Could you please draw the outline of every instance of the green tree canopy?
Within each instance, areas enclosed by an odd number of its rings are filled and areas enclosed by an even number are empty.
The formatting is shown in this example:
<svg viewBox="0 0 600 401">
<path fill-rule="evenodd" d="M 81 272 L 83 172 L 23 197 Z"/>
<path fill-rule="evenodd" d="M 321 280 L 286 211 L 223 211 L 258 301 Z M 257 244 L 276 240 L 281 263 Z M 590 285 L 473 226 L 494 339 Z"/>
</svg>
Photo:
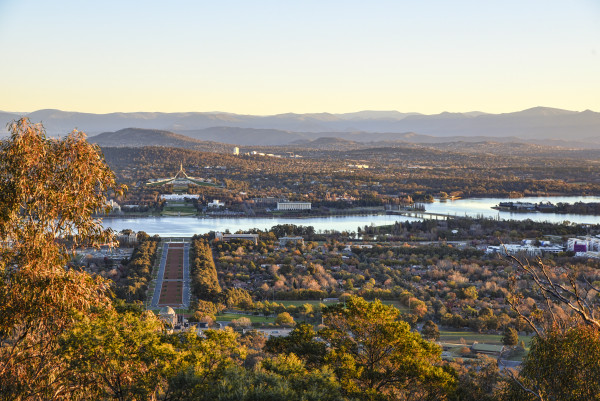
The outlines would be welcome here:
<svg viewBox="0 0 600 401">
<path fill-rule="evenodd" d="M 294 318 L 287 312 L 283 312 L 278 314 L 275 320 L 275 324 L 277 325 L 284 326 L 294 326 L 295 324 Z"/>
<path fill-rule="evenodd" d="M 522 400 L 532 399 L 582 401 L 600 399 L 600 334 L 597 328 L 587 325 L 579 325 L 564 332 L 558 329 L 548 331 L 541 337 L 537 336 L 533 338 L 529 354 L 525 358 L 519 375 L 520 385 L 513 382 L 509 399 Z M 524 388 L 531 390 L 526 392 Z"/>
<path fill-rule="evenodd" d="M 318 333 L 314 330 L 312 325 L 306 324 L 299 324 L 288 336 L 282 337 L 272 337 L 268 339 L 265 346 L 265 350 L 272 354 L 288 354 L 292 353 L 303 360 L 310 367 L 322 366 L 326 352 L 326 346 L 324 342 L 316 340 Z"/>
<path fill-rule="evenodd" d="M 399 311 L 392 306 L 383 305 L 380 301 L 369 302 L 357 297 L 350 297 L 344 306 L 329 307 L 324 313 L 324 322 L 327 328 L 320 331 L 321 337 L 331 345 L 325 360 L 332 366 L 342 386 L 348 395 L 374 400 L 379 399 L 444 399 L 454 382 L 453 376 L 440 367 L 441 350 L 437 345 L 427 342 L 417 333 L 410 331 L 410 326 L 399 319 Z"/>
<path fill-rule="evenodd" d="M 62 139 L 48 139 L 41 125 L 32 124 L 25 118 L 10 124 L 10 137 L 0 143 L 0 393 L 9 398 L 60 398 L 74 391 L 64 383 L 69 370 L 58 354 L 58 338 L 84 316 L 92 315 L 94 310 L 112 307 L 106 293 L 109 284 L 99 278 L 66 267 L 72 246 L 82 243 L 96 245 L 114 241 L 111 233 L 104 230 L 99 221 L 91 216 L 94 212 L 107 209 L 106 192 L 117 189 L 113 174 L 106 165 L 99 148 L 86 142 L 84 133 L 74 131 Z"/>
<path fill-rule="evenodd" d="M 134 400 L 146 400 L 154 398 L 158 392 L 166 387 L 166 378 L 177 361 L 177 353 L 172 345 L 161 340 L 162 324 L 151 311 L 140 316 L 129 312 L 119 314 L 112 310 L 106 310 L 92 320 L 86 318 L 61 337 L 61 352 L 71 374 L 67 377 L 74 388 L 77 382 L 86 383 L 80 393 L 69 394 L 74 398 L 78 396 L 97 399 Z"/>
<path fill-rule="evenodd" d="M 438 326 L 432 321 L 428 320 L 423 326 L 421 333 L 423 337 L 424 338 L 431 341 L 431 340 L 435 340 L 439 339 L 440 334 Z"/>
<path fill-rule="evenodd" d="M 504 331 L 502 338 L 502 343 L 507 346 L 513 346 L 517 345 L 519 340 L 518 333 L 515 329 L 511 327 L 507 327 Z"/>
</svg>

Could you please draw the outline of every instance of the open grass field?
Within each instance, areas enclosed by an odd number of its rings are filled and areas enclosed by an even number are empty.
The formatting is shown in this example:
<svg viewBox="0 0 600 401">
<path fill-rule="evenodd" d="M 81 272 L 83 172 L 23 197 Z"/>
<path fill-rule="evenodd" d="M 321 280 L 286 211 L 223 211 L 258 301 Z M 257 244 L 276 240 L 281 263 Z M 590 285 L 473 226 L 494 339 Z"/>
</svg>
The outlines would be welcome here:
<svg viewBox="0 0 600 401">
<path fill-rule="evenodd" d="M 172 205 L 166 205 L 163 207 L 163 211 L 173 211 L 177 212 L 179 211 L 183 212 L 186 211 L 191 212 L 195 212 L 196 210 L 195 206 L 192 204 L 176 204 Z"/>
<path fill-rule="evenodd" d="M 169 206 L 169 205 L 164 206 L 161 214 L 164 215 L 197 215 L 197 209 L 191 204 L 177 204 Z"/>
<path fill-rule="evenodd" d="M 440 342 L 453 343 L 461 343 L 461 339 L 464 339 L 467 345 L 472 345 L 475 341 L 479 343 L 486 344 L 502 345 L 502 335 L 489 334 L 485 334 L 463 331 L 452 331 L 440 330 Z M 519 341 L 523 340 L 526 346 L 529 347 L 532 336 L 519 336 Z"/>
<path fill-rule="evenodd" d="M 243 315 L 227 313 L 223 313 L 225 314 L 220 314 L 216 316 L 217 321 L 230 321 L 234 319 L 238 319 L 242 317 L 248 317 L 252 323 L 272 323 L 275 321 L 275 317 L 266 317 L 262 315 Z"/>
<path fill-rule="evenodd" d="M 163 216 L 194 216 L 197 214 L 195 210 L 191 212 L 182 212 L 168 211 L 164 211 L 160 214 Z"/>
</svg>

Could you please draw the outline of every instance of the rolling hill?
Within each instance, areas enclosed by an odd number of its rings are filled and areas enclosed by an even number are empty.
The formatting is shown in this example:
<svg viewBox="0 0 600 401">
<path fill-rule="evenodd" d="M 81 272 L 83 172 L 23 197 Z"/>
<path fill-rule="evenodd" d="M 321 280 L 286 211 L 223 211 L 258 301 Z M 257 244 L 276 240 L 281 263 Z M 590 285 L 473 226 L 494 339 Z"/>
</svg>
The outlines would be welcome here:
<svg viewBox="0 0 600 401">
<path fill-rule="evenodd" d="M 174 147 L 215 152 L 230 152 L 233 147 L 220 143 L 207 141 L 203 141 L 167 131 L 160 130 L 133 128 L 128 128 L 113 132 L 107 132 L 88 138 L 89 142 L 97 144 L 102 147 L 134 147 L 153 146 Z"/>
</svg>

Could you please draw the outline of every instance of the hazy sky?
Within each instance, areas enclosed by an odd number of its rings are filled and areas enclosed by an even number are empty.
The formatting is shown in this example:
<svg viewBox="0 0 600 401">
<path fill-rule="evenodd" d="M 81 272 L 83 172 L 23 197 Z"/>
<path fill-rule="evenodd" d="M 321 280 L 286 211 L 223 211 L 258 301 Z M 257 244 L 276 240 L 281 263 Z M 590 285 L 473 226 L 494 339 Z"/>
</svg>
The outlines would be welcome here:
<svg viewBox="0 0 600 401">
<path fill-rule="evenodd" d="M 510 112 L 540 105 L 575 110 L 600 110 L 600 1 L 596 0 L 397 1 L 311 1 L 253 0 L 226 1 L 0 0 L 0 110 L 25 112 L 45 108 L 102 113 L 117 111 L 222 111 L 253 114 L 271 114 L 289 112 L 348 112 L 362 110 L 391 110 L 424 112 L 463 111 Z"/>
</svg>

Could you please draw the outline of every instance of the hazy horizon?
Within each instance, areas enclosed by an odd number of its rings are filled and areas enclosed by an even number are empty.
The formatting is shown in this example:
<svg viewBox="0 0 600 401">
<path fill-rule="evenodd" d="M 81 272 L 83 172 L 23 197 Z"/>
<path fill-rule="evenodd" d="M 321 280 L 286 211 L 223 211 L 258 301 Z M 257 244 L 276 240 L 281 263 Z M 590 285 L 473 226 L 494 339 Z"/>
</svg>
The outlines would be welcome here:
<svg viewBox="0 0 600 401">
<path fill-rule="evenodd" d="M 475 113 L 495 115 L 496 114 L 508 114 L 537 109 L 547 109 L 578 113 L 589 111 L 597 113 L 599 111 L 588 108 L 577 110 L 566 109 L 554 107 L 538 105 L 529 107 L 522 109 L 496 113 L 483 110 L 443 110 L 437 113 L 427 113 L 416 111 L 365 109 L 349 111 L 331 112 L 326 110 L 318 111 L 298 112 L 291 110 L 286 112 L 266 114 L 239 113 L 223 110 L 183 110 L 168 112 L 157 110 L 137 110 L 127 111 L 119 110 L 103 112 L 97 112 L 81 110 L 67 110 L 51 107 L 46 107 L 29 111 L 14 111 L 1 109 L 0 112 L 24 115 L 31 114 L 36 112 L 52 110 L 67 113 L 95 114 L 99 115 L 147 113 L 148 114 L 156 113 L 167 114 L 189 113 L 210 114 L 221 114 L 244 115 L 260 117 L 290 114 L 305 115 L 316 115 L 321 114 L 342 115 L 364 113 L 393 113 L 432 116 L 446 113 L 453 114 L 470 114 Z"/>
</svg>

